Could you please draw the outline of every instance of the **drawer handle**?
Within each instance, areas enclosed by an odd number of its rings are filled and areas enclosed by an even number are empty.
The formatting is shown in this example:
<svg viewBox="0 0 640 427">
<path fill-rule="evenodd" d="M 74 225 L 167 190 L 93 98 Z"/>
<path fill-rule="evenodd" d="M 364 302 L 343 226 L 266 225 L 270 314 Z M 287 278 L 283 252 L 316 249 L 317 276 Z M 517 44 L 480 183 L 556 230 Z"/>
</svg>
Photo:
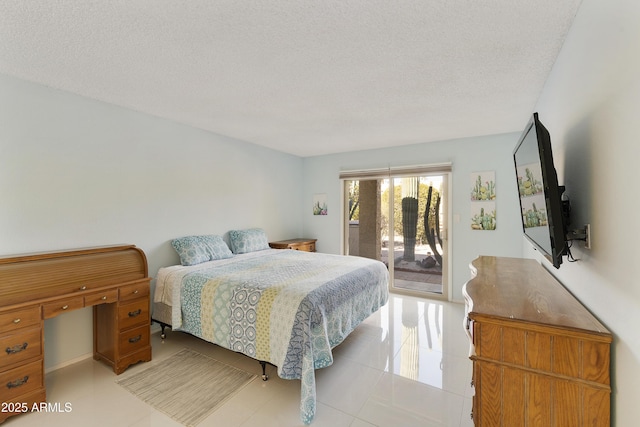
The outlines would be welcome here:
<svg viewBox="0 0 640 427">
<path fill-rule="evenodd" d="M 14 322 L 12 323 L 17 324 L 21 322 L 21 319 L 19 318 L 17 318 L 12 321 Z"/>
<path fill-rule="evenodd" d="M 27 341 L 22 344 L 16 345 L 12 347 L 7 347 L 5 351 L 6 351 L 7 355 L 15 354 L 20 352 L 26 350 L 28 346 L 28 345 Z"/>
<path fill-rule="evenodd" d="M 20 379 L 13 381 L 7 382 L 6 386 L 8 390 L 9 389 L 16 388 L 26 384 L 29 379 L 28 375 L 21 378 Z"/>
<path fill-rule="evenodd" d="M 141 309 L 138 309 L 138 310 L 130 312 L 128 312 L 128 316 L 131 317 L 136 317 L 141 314 Z"/>
<path fill-rule="evenodd" d="M 65 305 L 61 307 L 62 310 L 66 310 L 70 307 L 67 305 Z"/>
<path fill-rule="evenodd" d="M 136 289 L 133 293 L 134 294 L 138 294 L 139 292 L 140 291 Z"/>
<path fill-rule="evenodd" d="M 141 340 L 142 336 L 143 335 L 138 335 L 138 336 L 131 338 L 128 339 L 129 343 L 133 343 L 132 344 L 137 342 Z"/>
<path fill-rule="evenodd" d="M 85 285 L 83 286 L 82 287 L 81 285 L 80 290 L 86 290 L 87 288 L 87 286 Z"/>
<path fill-rule="evenodd" d="M 107 300 L 107 296 L 103 296 L 102 295 L 101 300 Z"/>
</svg>

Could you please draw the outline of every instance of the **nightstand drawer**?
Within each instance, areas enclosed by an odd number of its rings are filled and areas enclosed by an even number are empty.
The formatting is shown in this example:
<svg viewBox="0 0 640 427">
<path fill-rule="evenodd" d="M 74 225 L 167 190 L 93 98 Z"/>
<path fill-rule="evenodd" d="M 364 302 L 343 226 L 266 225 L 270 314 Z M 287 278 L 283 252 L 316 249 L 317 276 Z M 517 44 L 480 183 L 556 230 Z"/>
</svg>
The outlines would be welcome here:
<svg viewBox="0 0 640 427">
<path fill-rule="evenodd" d="M 20 396 L 43 387 L 43 382 L 42 361 L 40 360 L 0 373 L 0 401 L 7 402 Z"/>
<path fill-rule="evenodd" d="M 297 238 L 299 239 L 294 239 L 278 241 L 274 242 L 269 242 L 269 246 L 274 249 L 287 249 L 304 251 L 311 252 L 316 252 L 316 243 L 317 239 Z"/>
<path fill-rule="evenodd" d="M 138 325 L 146 325 L 150 323 L 149 312 L 149 301 L 145 298 L 131 303 L 123 304 L 118 308 L 118 315 L 120 327 L 121 330 L 130 328 L 130 327 Z"/>
<path fill-rule="evenodd" d="M 35 306 L 22 309 L 0 313 L 0 330 L 3 333 L 10 332 L 14 330 L 34 325 L 39 325 L 41 321 L 40 306 Z"/>
<path fill-rule="evenodd" d="M 310 252 L 315 252 L 315 242 L 310 242 L 312 243 L 308 243 L 293 245 L 291 245 L 291 249 Z"/>
<path fill-rule="evenodd" d="M 84 307 L 84 298 L 81 296 L 65 299 L 64 299 L 49 303 L 43 304 L 43 308 L 44 318 L 47 319 L 51 318 L 63 313 Z"/>
<path fill-rule="evenodd" d="M 41 340 L 41 328 L 37 327 L 30 330 L 22 330 L 18 333 L 10 335 L 6 335 L 0 338 L 0 369 L 16 364 L 34 357 L 38 357 L 42 355 Z"/>
<path fill-rule="evenodd" d="M 120 333 L 119 342 L 120 354 L 123 355 L 137 351 L 149 345 L 150 325 L 145 325 L 140 327 L 139 327 Z"/>
<path fill-rule="evenodd" d="M 149 295 L 150 291 L 149 281 L 143 281 L 145 282 L 137 283 L 132 285 L 124 286 L 120 287 L 119 292 L 119 301 L 125 301 L 132 300 L 138 298 Z"/>
</svg>

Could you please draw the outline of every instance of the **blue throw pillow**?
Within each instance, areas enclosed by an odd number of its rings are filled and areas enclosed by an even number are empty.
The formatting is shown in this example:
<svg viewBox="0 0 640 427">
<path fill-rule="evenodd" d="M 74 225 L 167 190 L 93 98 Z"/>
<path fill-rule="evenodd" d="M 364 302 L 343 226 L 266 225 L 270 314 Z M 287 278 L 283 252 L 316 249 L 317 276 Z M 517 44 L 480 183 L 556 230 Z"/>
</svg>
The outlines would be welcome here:
<svg viewBox="0 0 640 427">
<path fill-rule="evenodd" d="M 264 230 L 259 228 L 252 228 L 254 229 L 238 230 L 231 230 L 229 233 L 229 239 L 233 253 L 240 254 L 252 252 L 267 249 L 269 249 L 267 236 Z"/>
<path fill-rule="evenodd" d="M 234 255 L 221 237 L 217 235 L 201 235 L 199 236 L 187 236 L 174 239 L 171 243 L 178 254 L 180 258 L 181 265 L 185 266 L 196 265 L 205 262 L 214 260 L 230 258 Z"/>
</svg>

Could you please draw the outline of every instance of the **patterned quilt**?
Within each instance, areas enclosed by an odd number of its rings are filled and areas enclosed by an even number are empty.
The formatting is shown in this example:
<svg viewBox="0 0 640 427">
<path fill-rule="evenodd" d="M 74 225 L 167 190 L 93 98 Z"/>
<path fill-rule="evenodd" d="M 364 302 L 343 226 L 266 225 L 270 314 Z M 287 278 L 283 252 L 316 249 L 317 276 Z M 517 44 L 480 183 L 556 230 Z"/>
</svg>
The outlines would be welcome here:
<svg viewBox="0 0 640 427">
<path fill-rule="evenodd" d="M 282 379 L 301 379 L 301 420 L 306 424 L 311 423 L 315 414 L 316 398 L 314 370 L 333 364 L 332 348 L 341 343 L 356 326 L 386 303 L 388 298 L 388 271 L 383 263 L 365 258 L 304 252 L 291 250 L 266 250 L 248 257 L 239 256 L 231 261 L 204 266 L 180 274 L 181 285 L 172 288 L 173 329 L 184 331 L 229 349 L 275 365 Z"/>
</svg>

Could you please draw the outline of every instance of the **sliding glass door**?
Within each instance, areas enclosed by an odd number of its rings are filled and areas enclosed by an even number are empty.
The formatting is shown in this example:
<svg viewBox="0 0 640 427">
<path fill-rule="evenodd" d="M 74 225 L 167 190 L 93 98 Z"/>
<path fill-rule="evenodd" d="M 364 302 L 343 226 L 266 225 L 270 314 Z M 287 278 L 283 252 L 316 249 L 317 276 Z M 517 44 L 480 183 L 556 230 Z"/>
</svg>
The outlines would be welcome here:
<svg viewBox="0 0 640 427">
<path fill-rule="evenodd" d="M 447 205 L 448 173 L 427 173 L 395 176 L 391 173 L 386 178 L 345 180 L 345 253 L 381 260 L 389 267 L 392 291 L 424 295 L 447 299 L 448 283 Z"/>
</svg>

